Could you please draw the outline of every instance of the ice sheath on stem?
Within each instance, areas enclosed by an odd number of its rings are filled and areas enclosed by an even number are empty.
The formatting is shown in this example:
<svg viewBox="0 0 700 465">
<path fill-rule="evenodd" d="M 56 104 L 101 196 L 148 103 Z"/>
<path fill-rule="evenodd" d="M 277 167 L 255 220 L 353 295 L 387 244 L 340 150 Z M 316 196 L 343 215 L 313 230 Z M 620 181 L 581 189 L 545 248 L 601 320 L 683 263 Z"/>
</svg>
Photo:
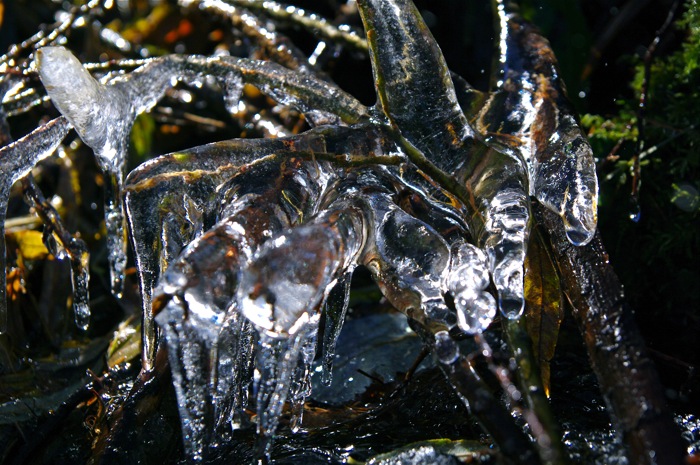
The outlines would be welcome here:
<svg viewBox="0 0 700 465">
<path fill-rule="evenodd" d="M 32 168 L 40 161 L 48 157 L 54 152 L 68 132 L 71 127 L 65 118 L 60 117 L 41 126 L 26 136 L 0 149 L 0 170 L 3 174 L 0 185 L 0 236 L 0 265 L 2 265 L 2 272 L 0 278 L 0 333 L 5 332 L 7 328 L 6 276 L 5 235 L 4 227 L 11 187 L 17 181 L 31 172 Z"/>
</svg>

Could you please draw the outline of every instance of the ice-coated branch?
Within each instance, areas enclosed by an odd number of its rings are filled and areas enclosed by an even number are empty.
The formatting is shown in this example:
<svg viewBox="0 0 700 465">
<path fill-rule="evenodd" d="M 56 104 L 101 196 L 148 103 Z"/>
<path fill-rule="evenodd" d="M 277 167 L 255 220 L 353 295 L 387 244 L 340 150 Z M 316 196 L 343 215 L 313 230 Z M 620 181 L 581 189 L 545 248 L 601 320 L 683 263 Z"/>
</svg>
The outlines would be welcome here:
<svg viewBox="0 0 700 465">
<path fill-rule="evenodd" d="M 553 253 L 561 271 L 564 289 L 572 304 L 574 316 L 578 323 L 603 395 L 610 410 L 615 428 L 624 440 L 632 463 L 647 465 L 671 465 L 684 463 L 685 448 L 679 431 L 668 408 L 662 384 L 634 319 L 632 310 L 624 295 L 622 286 L 610 263 L 605 258 L 607 253 L 598 233 L 586 246 L 574 247 L 568 240 L 566 231 L 556 215 L 538 204 L 534 209 L 538 223 L 543 224 L 549 233 Z"/>
<path fill-rule="evenodd" d="M 41 126 L 26 136 L 0 149 L 0 170 L 3 174 L 0 184 L 0 237 L 0 265 L 2 269 L 0 276 L 0 332 L 6 331 L 7 325 L 6 278 L 5 272 L 6 267 L 4 227 L 11 187 L 14 183 L 28 174 L 38 162 L 48 157 L 54 152 L 68 132 L 71 127 L 65 118 L 60 117 Z"/>
<path fill-rule="evenodd" d="M 351 96 L 311 76 L 300 76 L 273 64 L 233 58 L 166 57 L 149 62 L 135 71 L 108 84 L 101 84 L 90 75 L 70 52 L 60 47 L 47 47 L 37 51 L 37 64 L 42 81 L 57 108 L 67 117 L 85 143 L 94 150 L 100 166 L 108 178 L 105 210 L 113 293 L 120 296 L 126 257 L 125 226 L 121 195 L 126 163 L 126 152 L 130 130 L 137 115 L 152 108 L 168 89 L 178 81 L 191 82 L 207 75 L 212 75 L 219 79 L 233 105 L 237 103 L 243 83 L 255 84 L 285 105 L 297 106 L 300 111 L 310 112 L 310 120 L 326 121 L 338 118 L 354 123 L 366 115 L 366 109 Z"/>
<path fill-rule="evenodd" d="M 75 324 L 82 330 L 88 330 L 90 318 L 89 293 L 89 252 L 84 241 L 77 237 L 73 237 L 64 225 L 58 213 L 52 205 L 48 202 L 35 182 L 31 173 L 22 179 L 22 185 L 26 198 L 31 202 L 46 228 L 65 251 L 71 263 L 72 296 Z"/>
<path fill-rule="evenodd" d="M 232 4 L 255 11 L 261 11 L 267 16 L 301 26 L 323 38 L 334 42 L 346 44 L 358 50 L 367 52 L 368 48 L 367 42 L 359 31 L 355 31 L 352 27 L 345 25 L 336 26 L 324 18 L 294 6 L 283 4 L 273 1 L 245 0 L 227 0 Z"/>
<path fill-rule="evenodd" d="M 270 59 L 291 70 L 296 70 L 305 74 L 314 74 L 314 71 L 307 58 L 289 39 L 275 31 L 265 24 L 247 9 L 236 6 L 231 2 L 223 0 L 178 0 L 179 5 L 187 7 L 195 6 L 204 11 L 213 13 L 224 17 L 231 21 L 233 27 L 240 29 L 258 45 Z"/>
</svg>

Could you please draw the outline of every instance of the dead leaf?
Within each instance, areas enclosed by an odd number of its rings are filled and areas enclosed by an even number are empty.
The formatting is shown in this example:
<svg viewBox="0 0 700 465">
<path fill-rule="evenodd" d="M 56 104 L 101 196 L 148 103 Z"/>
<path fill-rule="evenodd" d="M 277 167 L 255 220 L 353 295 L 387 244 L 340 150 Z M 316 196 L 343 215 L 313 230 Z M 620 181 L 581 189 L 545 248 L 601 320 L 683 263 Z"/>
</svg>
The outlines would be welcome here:
<svg viewBox="0 0 700 465">
<path fill-rule="evenodd" d="M 562 297 L 558 273 L 540 234 L 537 230 L 533 230 L 531 237 L 525 262 L 525 277 L 524 281 L 525 303 L 525 326 L 533 345 L 533 354 L 539 365 L 545 394 L 549 397 L 550 385 L 550 362 L 554 355 L 560 327 L 563 317 Z"/>
</svg>

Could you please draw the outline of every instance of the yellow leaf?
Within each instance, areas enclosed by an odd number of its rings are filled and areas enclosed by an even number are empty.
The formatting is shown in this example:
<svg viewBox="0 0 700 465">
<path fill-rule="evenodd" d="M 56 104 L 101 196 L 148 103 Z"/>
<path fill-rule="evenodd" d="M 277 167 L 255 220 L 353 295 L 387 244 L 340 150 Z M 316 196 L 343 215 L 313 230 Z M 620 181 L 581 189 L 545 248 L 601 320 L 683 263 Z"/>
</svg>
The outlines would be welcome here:
<svg viewBox="0 0 700 465">
<path fill-rule="evenodd" d="M 118 365 L 132 360 L 138 357 L 141 353 L 141 338 L 140 323 L 133 318 L 129 319 L 121 323 L 108 347 L 107 354 L 108 361 L 107 362 L 108 367 L 112 368 Z"/>
<path fill-rule="evenodd" d="M 525 326 L 533 344 L 533 354 L 539 365 L 545 393 L 549 396 L 550 380 L 550 362 L 554 355 L 560 327 L 563 317 L 562 296 L 558 273 L 541 236 L 537 230 L 533 230 L 529 244 L 525 264 Z"/>
<path fill-rule="evenodd" d="M 19 254 L 26 260 L 39 260 L 51 258 L 49 252 L 43 242 L 43 235 L 41 231 L 27 230 L 23 230 L 13 233 L 15 241 L 16 241 L 19 249 Z"/>
</svg>

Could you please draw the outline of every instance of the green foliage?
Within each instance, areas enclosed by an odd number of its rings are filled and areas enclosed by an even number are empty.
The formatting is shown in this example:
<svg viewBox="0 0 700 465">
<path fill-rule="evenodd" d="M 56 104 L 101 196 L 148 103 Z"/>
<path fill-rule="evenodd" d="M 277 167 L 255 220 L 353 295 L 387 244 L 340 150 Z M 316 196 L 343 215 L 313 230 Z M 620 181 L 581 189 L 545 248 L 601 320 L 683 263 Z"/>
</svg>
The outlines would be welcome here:
<svg viewBox="0 0 700 465">
<path fill-rule="evenodd" d="M 644 327 L 646 323 L 658 334 L 648 334 L 652 342 L 665 340 L 670 333 L 676 333 L 678 343 L 673 347 L 659 347 L 687 360 L 691 353 L 697 353 L 697 342 L 693 335 L 700 324 L 700 295 L 695 291 L 700 285 L 696 259 L 700 250 L 698 181 L 700 177 L 700 109 L 700 6 L 696 0 L 686 2 L 684 14 L 674 25 L 685 33 L 682 45 L 665 56 L 654 56 L 651 64 L 644 120 L 643 140 L 639 141 L 637 118 L 639 103 L 643 88 L 645 69 L 644 60 L 638 60 L 632 85 L 636 98 L 621 102 L 619 113 L 611 117 L 585 115 L 581 120 L 589 130 L 590 140 L 600 160 L 601 200 L 601 225 L 613 262 L 626 285 L 628 295 L 637 309 Z M 631 198 L 634 158 L 638 153 L 641 167 L 639 205 L 641 216 L 638 224 L 628 220 L 635 205 L 630 205 Z"/>
</svg>

